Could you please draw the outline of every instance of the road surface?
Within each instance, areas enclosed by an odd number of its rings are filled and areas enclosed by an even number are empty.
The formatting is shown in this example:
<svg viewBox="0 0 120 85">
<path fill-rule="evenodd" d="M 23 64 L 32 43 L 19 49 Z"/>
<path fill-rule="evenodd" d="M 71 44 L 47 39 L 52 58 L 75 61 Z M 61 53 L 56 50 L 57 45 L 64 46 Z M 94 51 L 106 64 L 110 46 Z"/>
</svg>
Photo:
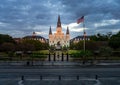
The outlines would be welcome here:
<svg viewBox="0 0 120 85">
<path fill-rule="evenodd" d="M 61 66 L 57 65 L 59 66 L 0 66 L 0 85 L 120 85 L 120 70 L 119 66 L 116 67 L 112 66 L 106 67 L 102 66 L 98 67 L 88 67 L 82 66 L 84 67 L 76 66 Z"/>
</svg>

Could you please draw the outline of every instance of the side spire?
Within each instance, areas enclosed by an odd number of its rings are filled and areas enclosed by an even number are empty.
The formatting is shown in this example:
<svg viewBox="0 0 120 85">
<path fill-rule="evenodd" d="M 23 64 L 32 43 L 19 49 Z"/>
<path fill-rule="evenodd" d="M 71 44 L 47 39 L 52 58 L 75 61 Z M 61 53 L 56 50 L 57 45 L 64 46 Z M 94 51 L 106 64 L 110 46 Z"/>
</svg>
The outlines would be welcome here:
<svg viewBox="0 0 120 85">
<path fill-rule="evenodd" d="M 58 18 L 57 27 L 61 27 L 60 15 L 58 15 Z"/>
<path fill-rule="evenodd" d="M 66 34 L 69 34 L 69 27 L 67 26 Z"/>
<path fill-rule="evenodd" d="M 34 39 L 36 35 L 35 30 L 32 35 L 32 36 Z"/>
<path fill-rule="evenodd" d="M 52 34 L 51 26 L 50 25 L 49 34 Z"/>
</svg>

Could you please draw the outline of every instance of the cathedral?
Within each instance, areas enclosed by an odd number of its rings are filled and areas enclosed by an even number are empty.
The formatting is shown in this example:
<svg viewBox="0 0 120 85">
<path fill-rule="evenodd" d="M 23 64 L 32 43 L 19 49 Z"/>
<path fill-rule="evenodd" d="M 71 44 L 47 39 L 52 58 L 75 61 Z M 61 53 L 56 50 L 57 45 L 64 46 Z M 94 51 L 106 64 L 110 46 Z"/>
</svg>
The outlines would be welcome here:
<svg viewBox="0 0 120 85">
<path fill-rule="evenodd" d="M 61 47 L 69 47 L 70 45 L 70 37 L 69 28 L 67 27 L 66 33 L 65 35 L 62 31 L 62 28 L 61 23 L 60 16 L 59 14 L 57 24 L 56 31 L 53 35 L 52 30 L 51 26 L 50 25 L 49 34 L 49 46 L 54 46 L 59 49 Z"/>
</svg>

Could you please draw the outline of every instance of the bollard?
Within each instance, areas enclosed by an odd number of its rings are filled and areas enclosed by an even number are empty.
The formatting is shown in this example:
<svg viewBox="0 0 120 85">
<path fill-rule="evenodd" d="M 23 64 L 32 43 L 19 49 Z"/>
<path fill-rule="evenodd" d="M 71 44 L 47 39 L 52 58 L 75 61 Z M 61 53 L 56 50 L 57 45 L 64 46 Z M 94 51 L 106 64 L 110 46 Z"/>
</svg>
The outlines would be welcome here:
<svg viewBox="0 0 120 85">
<path fill-rule="evenodd" d="M 54 61 L 56 61 L 55 54 L 54 52 Z"/>
<path fill-rule="evenodd" d="M 24 76 L 21 76 L 21 80 L 24 80 Z"/>
<path fill-rule="evenodd" d="M 59 74 L 59 80 L 61 80 L 61 76 Z"/>
<path fill-rule="evenodd" d="M 62 55 L 62 60 L 60 61 L 64 61 L 64 60 Z"/>
<path fill-rule="evenodd" d="M 40 76 L 40 80 L 44 79 L 42 78 L 44 77 Z"/>
<path fill-rule="evenodd" d="M 27 66 L 31 65 L 30 64 L 29 60 L 28 62 L 27 60 Z"/>
<path fill-rule="evenodd" d="M 64 54 L 62 52 L 62 58 Z"/>
<path fill-rule="evenodd" d="M 62 62 L 64 60 L 63 57 L 63 52 L 62 55 Z"/>
<path fill-rule="evenodd" d="M 48 60 L 51 61 L 51 57 L 49 52 Z"/>
<path fill-rule="evenodd" d="M 77 76 L 77 80 L 79 80 L 79 76 Z"/>
<path fill-rule="evenodd" d="M 67 62 L 68 60 L 68 52 L 67 54 Z"/>
<path fill-rule="evenodd" d="M 98 79 L 98 75 L 95 75 L 95 79 L 97 80 Z"/>
<path fill-rule="evenodd" d="M 84 59 L 82 63 L 84 66 L 85 62 Z"/>
</svg>

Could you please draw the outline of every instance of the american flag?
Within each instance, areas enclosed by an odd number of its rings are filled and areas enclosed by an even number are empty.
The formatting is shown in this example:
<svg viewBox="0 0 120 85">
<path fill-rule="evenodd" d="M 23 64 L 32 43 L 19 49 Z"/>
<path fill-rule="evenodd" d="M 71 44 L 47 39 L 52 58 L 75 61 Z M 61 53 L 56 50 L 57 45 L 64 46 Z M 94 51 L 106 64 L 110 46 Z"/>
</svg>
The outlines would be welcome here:
<svg viewBox="0 0 120 85">
<path fill-rule="evenodd" d="M 84 21 L 84 16 L 83 16 L 77 20 L 77 24 L 78 24 Z"/>
</svg>

